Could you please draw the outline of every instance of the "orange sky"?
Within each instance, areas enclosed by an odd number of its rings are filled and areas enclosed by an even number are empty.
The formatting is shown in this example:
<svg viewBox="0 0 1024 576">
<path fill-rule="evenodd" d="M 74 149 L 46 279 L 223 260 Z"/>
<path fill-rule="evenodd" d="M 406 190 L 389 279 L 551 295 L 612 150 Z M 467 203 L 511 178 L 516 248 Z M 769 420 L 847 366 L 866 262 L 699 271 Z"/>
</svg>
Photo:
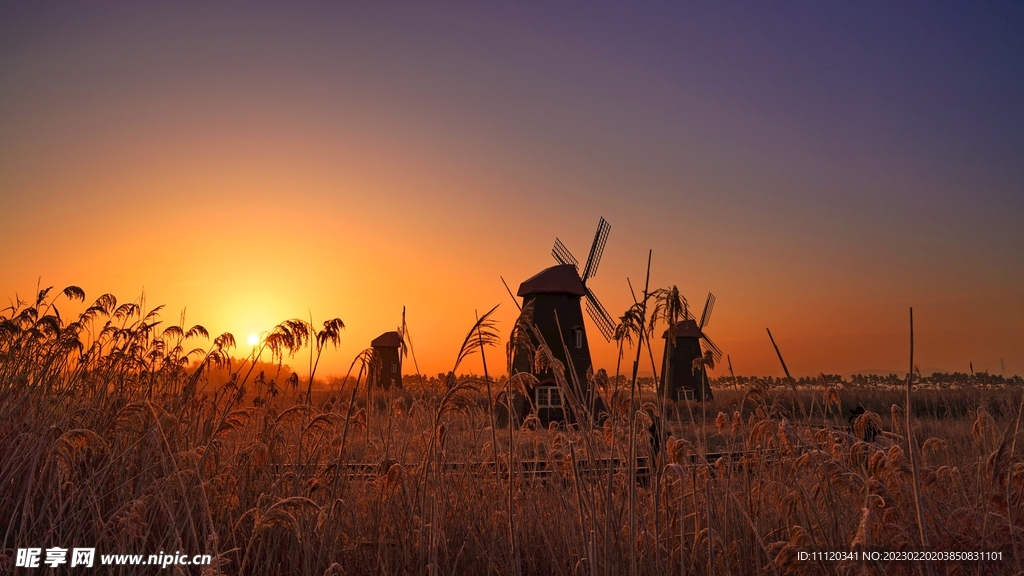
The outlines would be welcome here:
<svg viewBox="0 0 1024 576">
<path fill-rule="evenodd" d="M 1020 87 L 999 85 L 1001 65 L 1013 70 L 1016 60 L 994 62 L 984 50 L 964 56 L 993 72 L 981 100 L 957 91 L 960 71 L 925 67 L 920 77 L 860 78 L 875 57 L 853 28 L 833 45 L 781 17 L 750 37 L 748 21 L 718 21 L 721 32 L 667 52 L 650 43 L 676 41 L 655 16 L 601 41 L 599 32 L 616 18 L 576 21 L 569 15 L 493 14 L 477 7 L 446 15 L 421 11 L 281 14 L 262 6 L 238 20 L 229 10 L 198 7 L 165 13 L 156 8 L 8 12 L 0 52 L 0 293 L 28 295 L 37 285 L 80 285 L 92 299 L 104 292 L 166 304 L 169 322 L 186 306 L 189 321 L 244 339 L 290 317 L 342 318 L 347 326 L 340 350 L 324 357 L 322 373 L 342 371 L 375 335 L 396 327 L 404 304 L 423 372 L 448 371 L 475 311 L 501 303 L 497 319 L 506 335 L 516 311 L 498 276 L 513 287 L 550 264 L 556 235 L 583 261 L 600 215 L 613 225 L 599 273 L 589 284 L 616 317 L 631 304 L 626 278 L 641 287 L 648 249 L 653 249 L 652 288 L 676 284 L 699 310 L 709 289 L 719 298 L 708 332 L 742 374 L 782 374 L 764 329 L 771 328 L 794 375 L 907 368 L 907 308 L 915 307 L 918 364 L 922 369 L 977 370 L 1024 374 L 1024 234 L 1021 230 L 1020 112 L 1001 98 Z M 926 34 L 895 53 L 907 69 L 929 59 Z M 614 370 L 615 350 L 588 324 L 596 366 Z M 798 31 L 795 48 L 772 40 L 782 30 Z M 738 66 L 764 72 L 767 84 L 730 71 Z M 823 43 L 828 50 L 818 61 L 804 49 Z M 831 65 L 843 68 L 843 82 L 826 79 Z M 949 88 L 950 100 L 930 100 L 936 88 Z M 973 29 L 951 39 L 973 46 Z M 565 28 L 551 27 L 550 18 L 576 22 Z"/>
</svg>

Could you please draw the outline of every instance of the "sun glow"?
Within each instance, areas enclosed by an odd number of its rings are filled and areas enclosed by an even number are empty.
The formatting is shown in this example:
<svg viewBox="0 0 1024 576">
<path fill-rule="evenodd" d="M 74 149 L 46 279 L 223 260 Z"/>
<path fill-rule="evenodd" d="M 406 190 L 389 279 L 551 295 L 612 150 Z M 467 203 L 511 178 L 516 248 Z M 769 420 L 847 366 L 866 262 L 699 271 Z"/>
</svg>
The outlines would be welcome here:
<svg viewBox="0 0 1024 576">
<path fill-rule="evenodd" d="M 247 339 L 248 342 L 250 346 L 254 346 L 258 344 L 259 340 L 259 336 L 256 334 L 250 334 Z"/>
</svg>

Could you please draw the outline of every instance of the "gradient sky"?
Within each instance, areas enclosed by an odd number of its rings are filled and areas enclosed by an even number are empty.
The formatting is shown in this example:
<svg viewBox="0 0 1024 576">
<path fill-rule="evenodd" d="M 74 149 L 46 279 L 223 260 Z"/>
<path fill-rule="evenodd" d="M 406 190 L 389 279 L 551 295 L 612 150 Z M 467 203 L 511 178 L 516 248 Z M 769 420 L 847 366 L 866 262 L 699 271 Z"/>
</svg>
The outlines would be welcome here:
<svg viewBox="0 0 1024 576">
<path fill-rule="evenodd" d="M 794 374 L 907 369 L 907 308 L 914 306 L 918 366 L 929 369 L 1024 372 L 1024 4 L 855 3 L 600 5 L 596 3 L 408 4 L 7 3 L 0 5 L 0 296 L 29 295 L 37 285 L 80 285 L 91 299 L 105 292 L 167 305 L 170 322 L 186 307 L 189 321 L 245 338 L 290 317 L 342 318 L 348 326 L 341 349 L 325 357 L 325 370 L 339 372 L 377 334 L 396 327 L 405 304 L 420 366 L 427 374 L 449 369 L 474 313 L 498 304 L 503 335 L 516 313 L 498 275 L 515 287 L 554 262 L 548 254 L 556 235 L 583 260 L 600 215 L 613 225 L 599 274 L 589 285 L 616 316 L 632 303 L 626 279 L 642 287 L 647 251 L 653 248 L 652 287 L 676 284 L 698 309 L 709 290 L 719 297 L 709 332 L 741 374 L 782 374 L 764 330 L 771 328 Z M 614 370 L 615 351 L 588 325 L 596 364 Z"/>
</svg>

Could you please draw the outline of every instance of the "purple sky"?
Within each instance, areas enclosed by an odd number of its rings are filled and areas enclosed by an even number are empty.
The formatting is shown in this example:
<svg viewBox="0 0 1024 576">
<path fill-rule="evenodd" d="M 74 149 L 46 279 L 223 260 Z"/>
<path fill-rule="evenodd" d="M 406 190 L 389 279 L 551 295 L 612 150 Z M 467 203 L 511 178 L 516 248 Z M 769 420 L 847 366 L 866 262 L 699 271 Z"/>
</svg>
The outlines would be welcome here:
<svg viewBox="0 0 1024 576">
<path fill-rule="evenodd" d="M 625 277 L 639 283 L 648 248 L 654 248 L 654 285 L 677 284 L 698 308 L 709 289 L 719 297 L 711 334 L 743 373 L 779 371 L 763 329 L 770 326 L 799 373 L 906 368 L 906 308 L 914 305 L 921 336 L 921 367 L 966 370 L 967 365 L 1024 374 L 1024 4 L 833 4 L 829 3 L 613 5 L 580 4 L 229 4 L 6 3 L 0 9 L 0 258 L 0 290 L 5 297 L 30 292 L 37 284 L 81 284 L 92 297 L 110 291 L 127 300 L 141 291 L 217 331 L 259 332 L 290 316 L 340 316 L 349 324 L 347 344 L 332 365 L 342 366 L 371 338 L 394 325 L 402 305 L 408 305 L 432 372 L 445 367 L 477 310 L 502 302 L 505 329 L 515 315 L 497 275 L 514 285 L 551 263 L 549 247 L 557 235 L 582 259 L 599 215 L 614 226 L 595 290 L 616 315 L 631 303 Z M 599 366 L 614 363 L 614 347 L 602 344 L 593 351 Z"/>
</svg>

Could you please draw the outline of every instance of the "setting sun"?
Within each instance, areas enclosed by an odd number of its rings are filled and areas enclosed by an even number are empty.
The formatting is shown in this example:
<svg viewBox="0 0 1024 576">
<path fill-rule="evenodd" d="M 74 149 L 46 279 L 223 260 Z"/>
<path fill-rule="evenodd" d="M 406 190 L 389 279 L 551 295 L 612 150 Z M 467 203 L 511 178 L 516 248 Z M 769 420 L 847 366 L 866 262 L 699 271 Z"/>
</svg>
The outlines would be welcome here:
<svg viewBox="0 0 1024 576">
<path fill-rule="evenodd" d="M 245 575 L 576 574 L 965 574 L 1024 574 L 1024 398 L 1024 2 L 476 2 L 0 2 L 0 522 L 0 563 L 16 574 L 41 570 Z"/>
</svg>

